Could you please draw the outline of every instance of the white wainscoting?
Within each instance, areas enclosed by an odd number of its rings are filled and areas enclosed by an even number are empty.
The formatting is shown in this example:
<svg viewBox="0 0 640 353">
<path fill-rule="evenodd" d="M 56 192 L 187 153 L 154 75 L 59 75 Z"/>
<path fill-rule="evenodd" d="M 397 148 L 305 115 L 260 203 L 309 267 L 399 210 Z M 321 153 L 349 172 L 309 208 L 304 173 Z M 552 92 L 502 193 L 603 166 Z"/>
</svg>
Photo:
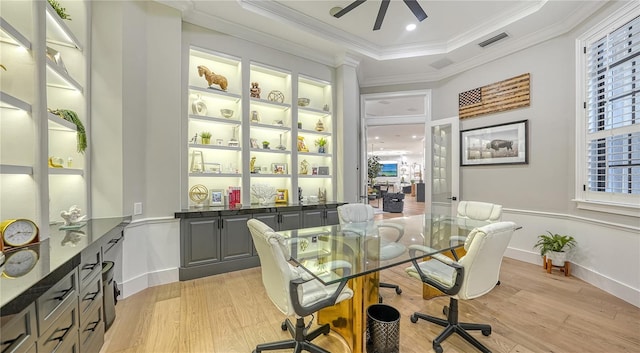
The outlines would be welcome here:
<svg viewBox="0 0 640 353">
<path fill-rule="evenodd" d="M 123 252 L 123 279 L 120 285 L 122 289 L 122 297 L 125 298 L 149 287 L 175 282 L 179 281 L 178 270 L 180 263 L 180 220 L 173 218 L 149 218 L 135 221 L 125 228 L 125 234 Z"/>
<path fill-rule="evenodd" d="M 533 248 L 539 234 L 543 234 L 548 230 L 554 233 L 564 234 L 574 236 L 577 242 L 577 247 L 571 252 L 571 275 L 576 277 L 640 308 L 640 228 L 616 224 L 568 215 L 542 212 L 510 209 L 503 209 L 503 220 L 513 221 L 524 228 L 515 232 L 505 256 L 515 259 L 541 265 L 540 272 L 545 273 L 542 267 L 542 260 L 537 250 Z M 553 275 L 563 275 L 554 271 Z"/>
</svg>

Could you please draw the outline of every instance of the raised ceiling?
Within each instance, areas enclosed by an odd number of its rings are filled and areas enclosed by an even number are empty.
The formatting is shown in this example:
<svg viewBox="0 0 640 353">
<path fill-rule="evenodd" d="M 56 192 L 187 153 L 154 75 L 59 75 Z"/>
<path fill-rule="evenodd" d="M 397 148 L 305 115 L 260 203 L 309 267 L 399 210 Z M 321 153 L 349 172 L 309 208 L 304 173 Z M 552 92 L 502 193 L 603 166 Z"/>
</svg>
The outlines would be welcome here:
<svg viewBox="0 0 640 353">
<path fill-rule="evenodd" d="M 391 1 L 381 29 L 376 31 L 372 30 L 380 5 L 381 0 L 368 0 L 339 19 L 330 14 L 331 8 L 348 6 L 353 0 L 217 0 L 213 1 L 157 0 L 181 11 L 184 21 L 205 27 L 333 66 L 348 62 L 357 63 L 360 86 L 367 86 L 436 81 L 567 32 L 583 21 L 608 2 L 604 0 L 508 0 L 491 1 L 479 0 L 457 1 L 453 0 L 439 1 L 417 0 L 429 17 L 419 23 L 403 2 L 398 0 Z M 483 48 L 477 44 L 505 32 L 509 37 Z M 410 23 L 417 23 L 417 28 L 409 33 L 404 27 Z"/>
</svg>

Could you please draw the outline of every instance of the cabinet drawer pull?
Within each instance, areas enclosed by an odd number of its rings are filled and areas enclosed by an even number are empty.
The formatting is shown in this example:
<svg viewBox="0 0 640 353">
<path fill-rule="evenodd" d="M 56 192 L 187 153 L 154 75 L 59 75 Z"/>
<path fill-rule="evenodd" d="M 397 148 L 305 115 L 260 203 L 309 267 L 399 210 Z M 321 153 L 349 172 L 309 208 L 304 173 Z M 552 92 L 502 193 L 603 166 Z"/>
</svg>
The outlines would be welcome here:
<svg viewBox="0 0 640 353">
<path fill-rule="evenodd" d="M 54 299 L 58 299 L 56 300 L 63 301 L 65 298 L 66 300 L 67 294 L 68 294 L 74 290 L 73 286 L 68 289 L 61 291 L 61 295 L 53 298 Z"/>
<path fill-rule="evenodd" d="M 83 270 L 88 270 L 92 271 L 97 267 L 99 263 L 97 262 L 95 263 L 90 263 L 86 264 L 83 266 Z"/>
<path fill-rule="evenodd" d="M 64 340 L 69 332 L 70 332 L 74 325 L 74 323 L 73 323 L 68 327 L 63 329 L 59 329 L 53 332 L 59 332 L 64 331 L 64 332 L 61 336 L 48 339 L 47 341 L 56 341 L 56 340 L 60 342 L 64 341 Z"/>
<path fill-rule="evenodd" d="M 94 327 L 88 328 L 87 327 L 86 331 L 90 331 L 95 332 L 96 328 L 97 328 L 101 321 L 99 318 L 97 321 L 89 323 L 94 325 L 92 326 Z"/>
<path fill-rule="evenodd" d="M 22 342 L 25 335 L 25 333 L 21 333 L 19 336 L 14 339 L 5 341 L 0 343 L 0 345 L 4 345 L 9 344 L 9 346 L 4 350 L 1 351 L 4 352 L 11 352 L 15 349 L 15 345 L 16 346 Z"/>
<path fill-rule="evenodd" d="M 91 301 L 95 300 L 98 295 L 100 294 L 100 290 L 97 290 L 99 291 L 87 293 L 85 296 L 83 300 L 87 301 Z"/>
</svg>

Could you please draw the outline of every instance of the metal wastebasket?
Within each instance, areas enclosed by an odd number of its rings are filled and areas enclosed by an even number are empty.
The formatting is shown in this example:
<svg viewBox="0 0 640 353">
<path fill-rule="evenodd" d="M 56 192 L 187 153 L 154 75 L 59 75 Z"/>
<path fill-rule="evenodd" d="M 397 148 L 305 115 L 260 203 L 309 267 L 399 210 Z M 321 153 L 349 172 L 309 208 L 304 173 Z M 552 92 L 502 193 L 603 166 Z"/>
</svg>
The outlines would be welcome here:
<svg viewBox="0 0 640 353">
<path fill-rule="evenodd" d="M 110 327 L 114 320 L 116 315 L 115 310 L 115 282 L 113 278 L 113 272 L 114 262 L 110 261 L 106 261 L 102 263 L 103 296 L 103 306 L 105 326 L 105 331 Z"/>
<path fill-rule="evenodd" d="M 368 307 L 367 312 L 367 341 L 366 348 L 368 353 L 399 353 L 400 333 L 400 312 L 393 307 L 385 304 L 375 304 Z"/>
</svg>

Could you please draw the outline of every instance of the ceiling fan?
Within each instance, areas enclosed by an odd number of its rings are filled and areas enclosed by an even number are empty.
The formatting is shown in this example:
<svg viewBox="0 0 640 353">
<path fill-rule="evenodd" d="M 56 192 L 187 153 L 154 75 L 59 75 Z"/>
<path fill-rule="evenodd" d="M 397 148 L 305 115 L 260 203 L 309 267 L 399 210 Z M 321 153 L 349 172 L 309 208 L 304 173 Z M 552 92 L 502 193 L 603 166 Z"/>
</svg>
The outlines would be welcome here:
<svg viewBox="0 0 640 353">
<path fill-rule="evenodd" d="M 427 18 L 427 15 L 422 8 L 418 3 L 417 0 L 403 0 L 404 2 L 409 8 L 420 22 Z M 380 29 L 391 0 L 382 0 L 376 19 L 373 29 L 374 31 Z M 332 16 L 339 18 L 346 14 L 366 1 L 367 0 L 357 0 L 354 1 L 346 7 L 337 12 Z"/>
</svg>

